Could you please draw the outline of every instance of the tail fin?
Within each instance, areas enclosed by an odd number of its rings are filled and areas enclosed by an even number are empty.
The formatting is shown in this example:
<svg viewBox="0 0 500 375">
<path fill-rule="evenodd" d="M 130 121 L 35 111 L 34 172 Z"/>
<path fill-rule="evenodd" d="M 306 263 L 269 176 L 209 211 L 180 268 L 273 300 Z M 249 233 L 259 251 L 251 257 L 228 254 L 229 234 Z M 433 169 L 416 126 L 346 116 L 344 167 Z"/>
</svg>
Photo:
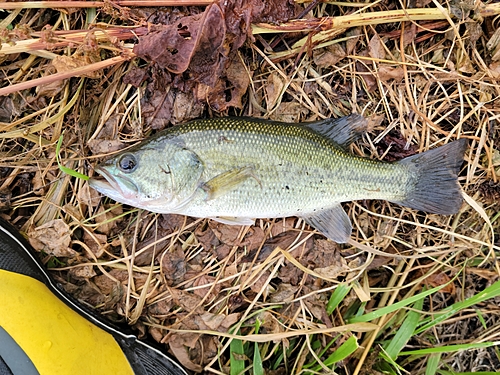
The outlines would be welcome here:
<svg viewBox="0 0 500 375">
<path fill-rule="evenodd" d="M 467 139 L 461 139 L 456 141 L 426 152 L 403 159 L 399 163 L 403 165 L 407 165 L 414 174 L 415 178 L 415 184 L 413 189 L 407 195 L 403 201 L 394 202 L 408 207 L 428 212 L 447 215 L 456 213 L 460 208 L 463 201 L 460 186 L 457 180 L 458 173 L 463 162 L 463 158 L 467 145 Z"/>
</svg>

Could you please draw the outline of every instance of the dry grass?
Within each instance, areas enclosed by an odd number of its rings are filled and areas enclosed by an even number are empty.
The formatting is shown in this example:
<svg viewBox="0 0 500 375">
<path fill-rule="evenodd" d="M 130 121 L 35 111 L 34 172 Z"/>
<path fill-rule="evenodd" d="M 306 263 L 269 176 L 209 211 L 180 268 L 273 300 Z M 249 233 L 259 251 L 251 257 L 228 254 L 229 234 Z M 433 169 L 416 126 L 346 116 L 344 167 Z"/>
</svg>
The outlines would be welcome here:
<svg viewBox="0 0 500 375">
<path fill-rule="evenodd" d="M 360 348 L 335 367 L 338 374 L 374 374 L 378 371 L 397 372 L 381 354 L 414 304 L 400 308 L 365 322 L 349 323 L 354 316 L 405 301 L 427 288 L 443 287 L 422 302 L 421 318 L 436 316 L 450 306 L 478 294 L 498 280 L 500 185 L 500 44 L 498 4 L 450 4 L 435 0 L 417 9 L 407 9 L 390 2 L 317 4 L 307 15 L 308 19 L 280 25 L 254 25 L 255 41 L 239 51 L 251 83 L 243 99 L 243 109 L 231 109 L 219 115 L 244 115 L 294 122 L 361 113 L 369 118 L 373 129 L 352 147 L 355 154 L 394 161 L 412 150 L 421 152 L 461 137 L 471 139 L 460 181 L 466 202 L 456 216 L 429 215 L 380 201 L 351 202 L 344 206 L 353 221 L 354 230 L 349 244 L 341 247 L 323 240 L 299 219 L 257 220 L 255 227 L 230 227 L 199 219 L 154 214 L 116 204 L 90 190 L 85 181 L 59 171 L 56 158 L 56 142 L 65 131 L 61 156 L 64 166 L 92 176 L 92 166 L 107 155 L 104 149 L 131 143 L 151 133 L 143 115 L 145 84 L 137 88 L 123 82 L 123 77 L 135 67 L 153 69 L 132 54 L 132 36 L 147 33 L 142 17 L 148 14 L 109 4 L 103 9 L 28 9 L 12 7 L 0 25 L 3 40 L 0 61 L 3 78 L 0 101 L 0 201 L 2 214 L 30 236 L 68 238 L 44 247 L 44 258 L 56 278 L 77 298 L 114 320 L 133 324 L 140 334 L 149 334 L 192 370 L 210 373 L 230 373 L 229 346 L 238 339 L 245 343 L 246 356 L 257 342 L 264 367 L 277 373 L 309 373 L 326 371 L 325 358 L 354 334 Z M 498 296 L 459 311 L 440 324 L 411 337 L 404 350 L 449 345 L 500 341 Z M 439 353 L 437 372 L 500 371 L 499 352 L 494 347 Z M 425 374 L 436 355 L 396 357 L 402 373 Z M 343 284 L 353 288 L 332 311 L 327 313 L 329 298 Z M 213 110 L 201 102 L 204 115 L 214 115 Z M 99 31 L 86 32 L 97 21 Z M 189 119 L 189 111 L 179 118 Z"/>
</svg>

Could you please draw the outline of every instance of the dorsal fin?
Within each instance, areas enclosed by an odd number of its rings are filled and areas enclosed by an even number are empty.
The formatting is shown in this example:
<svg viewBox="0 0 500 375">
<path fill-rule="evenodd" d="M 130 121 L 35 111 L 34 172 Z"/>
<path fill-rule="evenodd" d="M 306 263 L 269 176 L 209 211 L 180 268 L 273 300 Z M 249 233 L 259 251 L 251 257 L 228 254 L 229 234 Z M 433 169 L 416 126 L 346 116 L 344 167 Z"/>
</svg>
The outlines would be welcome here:
<svg viewBox="0 0 500 375">
<path fill-rule="evenodd" d="M 358 114 L 352 114 L 350 115 L 336 119 L 332 118 L 310 123 L 305 123 L 304 125 L 314 131 L 330 139 L 340 146 L 347 147 L 353 142 L 359 138 L 362 134 L 366 132 L 368 122 L 364 117 Z"/>
</svg>

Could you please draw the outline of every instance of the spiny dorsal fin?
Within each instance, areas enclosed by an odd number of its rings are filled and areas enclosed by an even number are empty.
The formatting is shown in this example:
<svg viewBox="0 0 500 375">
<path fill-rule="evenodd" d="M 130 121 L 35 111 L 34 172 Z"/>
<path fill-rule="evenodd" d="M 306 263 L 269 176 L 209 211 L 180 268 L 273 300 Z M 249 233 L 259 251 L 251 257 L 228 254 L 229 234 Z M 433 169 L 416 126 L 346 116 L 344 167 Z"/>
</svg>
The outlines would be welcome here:
<svg viewBox="0 0 500 375">
<path fill-rule="evenodd" d="M 348 147 L 353 142 L 358 139 L 361 135 L 367 131 L 367 120 L 362 116 L 358 114 L 351 114 L 351 115 L 335 119 L 331 118 L 315 122 L 304 124 L 305 126 L 318 133 L 328 138 L 329 138 L 337 144 L 343 147 Z"/>
</svg>

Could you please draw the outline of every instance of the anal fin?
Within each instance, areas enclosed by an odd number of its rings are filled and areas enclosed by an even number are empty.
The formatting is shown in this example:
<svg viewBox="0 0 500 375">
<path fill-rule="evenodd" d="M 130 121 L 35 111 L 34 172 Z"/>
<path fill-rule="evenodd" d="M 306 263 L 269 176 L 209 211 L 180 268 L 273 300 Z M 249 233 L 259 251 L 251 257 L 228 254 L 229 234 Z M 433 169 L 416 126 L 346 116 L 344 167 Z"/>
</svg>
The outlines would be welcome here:
<svg viewBox="0 0 500 375">
<path fill-rule="evenodd" d="M 215 217 L 211 217 L 210 219 L 224 224 L 233 225 L 252 225 L 255 223 L 255 219 L 236 217 L 230 217 L 219 216 Z"/>
<path fill-rule="evenodd" d="M 305 222 L 319 231 L 334 242 L 339 243 L 346 243 L 350 238 L 352 231 L 352 225 L 348 216 L 340 204 L 337 204 L 331 208 L 323 210 L 307 215 L 300 216 Z"/>
</svg>

